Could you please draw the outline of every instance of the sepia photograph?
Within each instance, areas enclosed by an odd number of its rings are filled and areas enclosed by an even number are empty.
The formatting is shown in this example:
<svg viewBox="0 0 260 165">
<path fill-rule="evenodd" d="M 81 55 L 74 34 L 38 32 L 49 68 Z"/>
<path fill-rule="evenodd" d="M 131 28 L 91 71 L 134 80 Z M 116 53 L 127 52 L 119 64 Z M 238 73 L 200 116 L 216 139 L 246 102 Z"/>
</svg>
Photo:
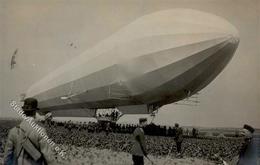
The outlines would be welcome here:
<svg viewBox="0 0 260 165">
<path fill-rule="evenodd" d="M 260 165 L 260 0 L 56 0 L 0 0 L 0 165 Z"/>
</svg>

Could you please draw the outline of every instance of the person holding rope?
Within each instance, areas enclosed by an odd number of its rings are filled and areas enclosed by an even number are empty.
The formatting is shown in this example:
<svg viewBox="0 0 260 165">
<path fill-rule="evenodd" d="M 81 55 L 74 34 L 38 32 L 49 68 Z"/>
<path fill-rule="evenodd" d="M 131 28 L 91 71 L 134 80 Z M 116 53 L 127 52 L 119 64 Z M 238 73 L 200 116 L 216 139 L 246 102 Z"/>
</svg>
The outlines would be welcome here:
<svg viewBox="0 0 260 165">
<path fill-rule="evenodd" d="M 147 119 L 145 118 L 140 118 L 138 127 L 134 130 L 133 135 L 134 141 L 131 152 L 132 154 L 133 165 L 144 165 L 144 156 L 147 157 L 147 155 L 145 139 L 143 127 L 147 124 Z"/>
</svg>

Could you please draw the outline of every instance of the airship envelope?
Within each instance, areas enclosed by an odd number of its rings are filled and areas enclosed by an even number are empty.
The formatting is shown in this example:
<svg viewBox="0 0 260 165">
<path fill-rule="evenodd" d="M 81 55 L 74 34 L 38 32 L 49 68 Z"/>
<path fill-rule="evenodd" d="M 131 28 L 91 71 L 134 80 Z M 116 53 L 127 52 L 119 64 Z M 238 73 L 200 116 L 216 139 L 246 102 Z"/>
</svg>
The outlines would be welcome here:
<svg viewBox="0 0 260 165">
<path fill-rule="evenodd" d="M 54 112 L 59 116 L 80 114 L 79 111 L 86 116 L 94 109 L 117 107 L 126 113 L 140 113 L 147 112 L 150 108 L 158 107 L 181 100 L 199 91 L 209 84 L 223 69 L 231 59 L 239 43 L 239 38 L 237 29 L 226 20 L 215 15 L 199 11 L 188 9 L 174 9 L 155 12 L 143 16 L 130 23 L 118 31 L 91 48 L 79 55 L 69 62 L 59 67 L 48 75 L 30 87 L 25 95 L 28 97 L 34 97 L 38 99 L 40 108 L 42 113 Z"/>
</svg>

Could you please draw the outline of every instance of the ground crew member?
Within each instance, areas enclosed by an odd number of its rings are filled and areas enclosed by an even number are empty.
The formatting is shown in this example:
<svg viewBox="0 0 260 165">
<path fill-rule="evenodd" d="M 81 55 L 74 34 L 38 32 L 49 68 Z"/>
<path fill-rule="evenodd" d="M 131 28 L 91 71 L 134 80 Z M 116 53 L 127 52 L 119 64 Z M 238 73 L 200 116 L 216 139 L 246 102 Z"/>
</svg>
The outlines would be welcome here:
<svg viewBox="0 0 260 165">
<path fill-rule="evenodd" d="M 258 164 L 257 161 L 257 142 L 256 138 L 253 138 L 253 136 L 255 129 L 252 127 L 248 125 L 244 125 L 244 127 L 242 131 L 242 134 L 244 139 L 244 143 L 243 143 L 240 151 L 238 160 L 237 165 L 254 165 Z"/>
<path fill-rule="evenodd" d="M 178 155 L 182 154 L 181 153 L 181 146 L 183 139 L 183 131 L 181 127 L 180 128 L 178 123 L 176 123 L 175 126 L 175 138 L 174 139 L 176 143 L 177 151 Z"/>
<path fill-rule="evenodd" d="M 112 133 L 112 129 L 109 122 L 107 124 L 106 122 L 105 131 L 106 135 L 108 135 L 111 131 Z"/>
<path fill-rule="evenodd" d="M 139 121 L 139 126 L 135 129 L 133 133 L 134 141 L 132 148 L 132 158 L 134 165 L 144 165 L 144 160 L 143 156 L 146 156 L 147 158 L 146 146 L 144 132 L 143 128 L 147 123 L 147 119 L 145 118 L 140 118 Z"/>
<path fill-rule="evenodd" d="M 4 165 L 44 165 L 53 163 L 50 145 L 30 124 L 27 120 L 23 120 L 19 125 L 11 129 L 9 132 L 7 140 L 5 147 L 4 161 Z M 35 118 L 36 112 L 38 109 L 38 103 L 36 99 L 32 98 L 28 98 L 24 100 L 24 104 L 22 108 L 24 113 L 27 117 L 27 119 L 30 119 L 36 123 Z M 41 127 L 41 132 L 44 132 L 46 136 L 45 129 Z"/>
</svg>

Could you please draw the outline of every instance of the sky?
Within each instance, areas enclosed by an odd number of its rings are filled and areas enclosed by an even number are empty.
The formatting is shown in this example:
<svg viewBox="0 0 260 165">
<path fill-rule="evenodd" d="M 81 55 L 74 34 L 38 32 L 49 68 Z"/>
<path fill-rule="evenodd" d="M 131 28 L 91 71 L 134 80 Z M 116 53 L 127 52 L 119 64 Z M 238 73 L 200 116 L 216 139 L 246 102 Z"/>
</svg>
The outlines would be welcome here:
<svg viewBox="0 0 260 165">
<path fill-rule="evenodd" d="M 159 0 L 77 0 L 73 1 L 51 0 L 0 0 L 0 7 L 0 94 L 0 117 L 19 117 L 10 109 L 9 104 L 10 100 L 19 100 L 20 94 L 24 92 L 34 83 L 51 72 L 57 67 L 66 63 L 86 50 L 92 47 L 139 17 L 146 14 L 162 10 L 178 8 L 189 8 L 211 13 L 217 15 L 226 19 L 238 29 L 240 36 L 240 44 L 233 58 L 227 66 L 216 79 L 200 92 L 199 99 L 200 103 L 196 106 L 187 106 L 172 104 L 161 107 L 154 120 L 158 124 L 171 125 L 177 122 L 182 125 L 191 126 L 218 127 L 241 127 L 246 123 L 256 127 L 260 128 L 260 54 L 260 50 L 259 46 L 260 40 L 260 0 Z M 16 49 L 18 49 L 15 68 L 11 70 L 10 65 L 11 57 Z M 122 122 L 127 122 L 134 119 L 126 116 L 121 119 Z M 76 48 L 70 46 L 71 42 Z"/>
</svg>

